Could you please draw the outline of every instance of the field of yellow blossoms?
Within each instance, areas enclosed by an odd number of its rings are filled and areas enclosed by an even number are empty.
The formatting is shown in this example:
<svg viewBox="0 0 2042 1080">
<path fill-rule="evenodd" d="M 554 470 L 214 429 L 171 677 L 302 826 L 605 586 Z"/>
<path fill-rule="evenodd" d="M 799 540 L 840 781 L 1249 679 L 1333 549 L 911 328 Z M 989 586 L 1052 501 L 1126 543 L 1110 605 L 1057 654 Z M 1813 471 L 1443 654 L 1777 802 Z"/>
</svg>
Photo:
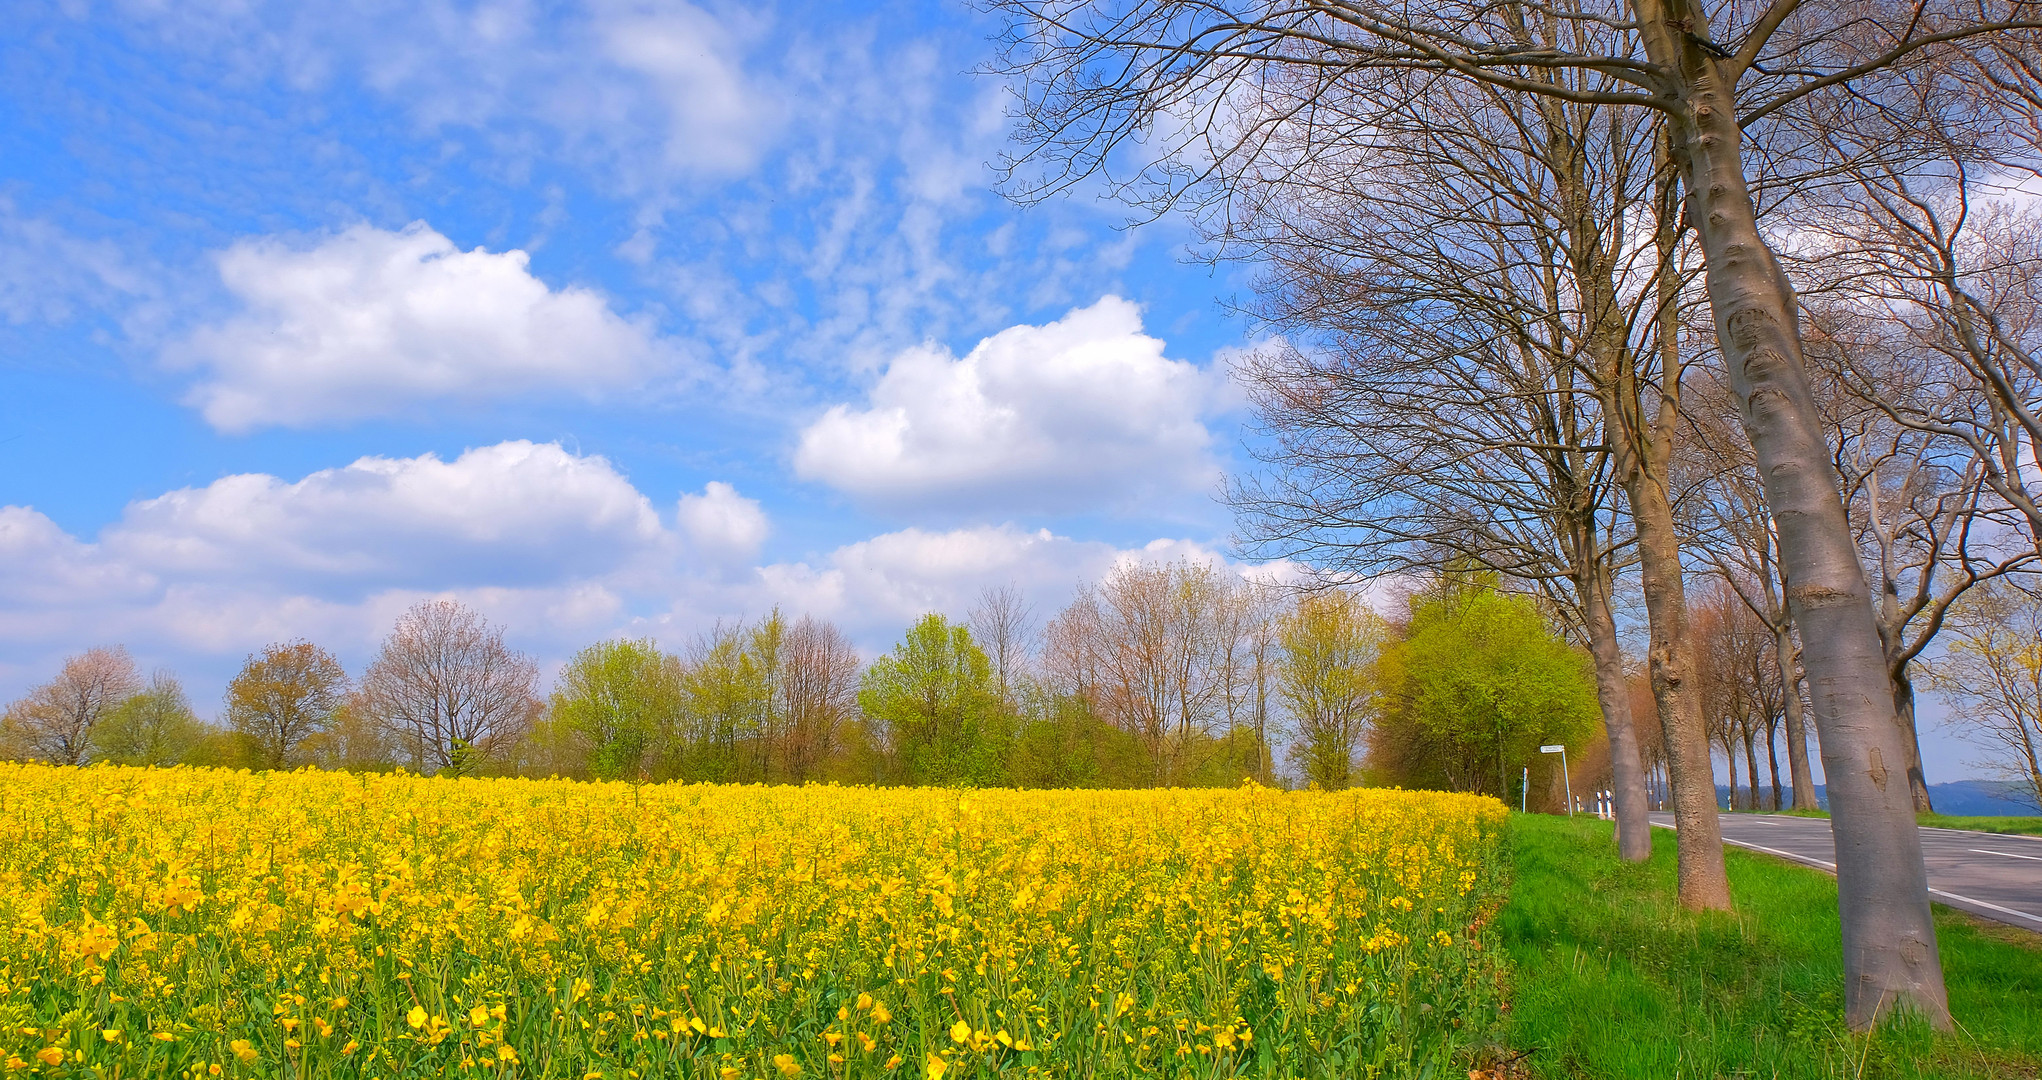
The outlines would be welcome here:
<svg viewBox="0 0 2042 1080">
<path fill-rule="evenodd" d="M 531 780 L 0 765 L 0 1057 L 9 1075 L 100 1077 L 556 1077 L 578 1080 L 1041 1076 L 1400 1076 L 1436 1068 L 1494 1018 L 1499 960 L 1483 926 L 1501 900 L 1502 805 L 1487 798 L 1408 792 L 1288 793 L 1265 789 L 1130 792 L 607 785 Z"/>
</svg>

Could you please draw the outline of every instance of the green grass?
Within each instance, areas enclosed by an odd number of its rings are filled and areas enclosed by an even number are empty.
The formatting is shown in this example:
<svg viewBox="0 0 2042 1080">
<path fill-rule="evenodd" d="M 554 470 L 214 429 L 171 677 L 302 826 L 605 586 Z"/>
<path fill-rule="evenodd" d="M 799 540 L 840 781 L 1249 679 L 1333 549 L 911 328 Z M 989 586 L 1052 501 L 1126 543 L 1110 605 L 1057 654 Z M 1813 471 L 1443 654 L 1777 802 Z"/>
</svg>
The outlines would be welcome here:
<svg viewBox="0 0 2042 1080">
<path fill-rule="evenodd" d="M 1534 1077 L 1601 1078 L 1965 1078 L 2042 1077 L 2042 937 L 1937 907 L 1938 934 L 1952 1009 L 1961 1030 L 1940 1037 L 1918 1022 L 1890 1025 L 1868 1037 L 1851 1035 L 1842 1022 L 1842 976 L 1834 880 L 1819 872 L 1732 849 L 1727 858 L 1737 913 L 1690 914 L 1675 905 L 1673 836 L 1656 829 L 1653 859 L 1639 866 L 1617 861 L 1607 823 L 1532 816 L 1514 817 L 1515 881 L 1497 924 L 1514 965 L 1505 1040 Z"/>
<path fill-rule="evenodd" d="M 2042 835 L 2042 817 L 2030 816 L 1962 816 L 1939 814 L 1917 814 L 1919 826 L 2003 834 Z M 1781 815 L 1828 819 L 1829 813 L 1823 810 L 1790 810 L 1760 812 L 1765 813 L 1777 813 Z M 1736 813 L 1753 813 L 1741 810 Z"/>
<path fill-rule="evenodd" d="M 2009 834 L 2042 835 L 2042 817 L 2000 817 L 1958 816 L 1938 814 L 1917 815 L 1919 825 L 1929 827 L 1968 830 L 1991 833 Z"/>
</svg>

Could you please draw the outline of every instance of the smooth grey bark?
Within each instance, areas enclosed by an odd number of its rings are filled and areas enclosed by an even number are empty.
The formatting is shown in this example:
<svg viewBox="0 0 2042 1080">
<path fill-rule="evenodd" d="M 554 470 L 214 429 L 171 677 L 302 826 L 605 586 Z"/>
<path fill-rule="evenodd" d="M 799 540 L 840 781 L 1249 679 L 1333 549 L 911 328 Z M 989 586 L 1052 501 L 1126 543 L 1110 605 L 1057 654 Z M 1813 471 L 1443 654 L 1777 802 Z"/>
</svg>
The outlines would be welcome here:
<svg viewBox="0 0 2042 1080">
<path fill-rule="evenodd" d="M 1630 704 L 1622 653 L 1608 601 L 1610 581 L 1602 565 L 1590 565 L 1576 578 L 1583 603 L 1584 628 L 1595 670 L 1598 699 L 1610 745 L 1616 840 L 1620 858 L 1634 863 L 1648 860 L 1651 852 L 1650 822 L 1642 756 Z"/>
<path fill-rule="evenodd" d="M 1701 46 L 1708 38 L 1706 13 L 1696 0 L 1637 0 L 1647 54 L 1672 78 L 1671 149 L 1687 194 L 1689 214 L 1705 254 L 1707 289 L 1724 359 L 1779 532 L 1790 609 L 1799 625 L 1832 814 L 1846 979 L 1845 1018 L 1853 1028 L 1869 1028 L 1892 1008 L 1916 1012 L 1940 1029 L 1951 1025 L 1917 828 L 1905 773 L 1911 742 L 1896 713 L 1866 578 L 1841 499 L 1828 443 L 1803 364 L 1795 294 L 1761 232 L 1744 173 L 1733 64 Z"/>
<path fill-rule="evenodd" d="M 1926 781 L 1921 758 L 1916 709 L 1916 701 L 1910 661 L 1901 661 L 1891 673 L 1891 677 L 1896 715 L 1906 731 L 1908 747 L 1907 772 L 1910 795 L 1916 814 L 1935 813 Z"/>
<path fill-rule="evenodd" d="M 1812 769 L 1808 755 L 1802 694 L 1802 683 L 1798 652 L 1791 623 L 1784 621 L 1774 624 L 1777 654 L 1780 658 L 1786 738 L 1793 798 L 1792 807 L 1798 810 L 1813 810 L 1818 808 L 1812 777 Z"/>
<path fill-rule="evenodd" d="M 1613 462 L 1631 508 L 1648 619 L 1647 668 L 1661 729 L 1676 827 L 1676 882 L 1679 902 L 1692 909 L 1729 909 L 1732 905 L 1724 857 L 1708 735 L 1684 585 L 1679 537 L 1669 493 L 1682 366 L 1676 332 L 1677 287 L 1669 270 L 1674 264 L 1675 229 L 1668 189 L 1663 189 L 1658 209 L 1660 366 L 1654 411 L 1648 418 L 1637 365 L 1607 349 L 1597 360 Z"/>
</svg>

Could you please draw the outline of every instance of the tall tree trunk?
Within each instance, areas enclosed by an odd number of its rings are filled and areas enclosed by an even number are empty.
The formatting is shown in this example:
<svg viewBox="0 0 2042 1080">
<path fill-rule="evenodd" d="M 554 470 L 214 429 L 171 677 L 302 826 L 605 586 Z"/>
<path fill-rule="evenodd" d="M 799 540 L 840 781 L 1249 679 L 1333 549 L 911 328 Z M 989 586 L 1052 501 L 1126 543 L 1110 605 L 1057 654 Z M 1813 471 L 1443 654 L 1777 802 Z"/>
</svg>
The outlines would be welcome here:
<svg viewBox="0 0 2042 1080">
<path fill-rule="evenodd" d="M 1738 805 L 1738 771 L 1735 753 L 1735 736 L 1727 733 L 1722 744 L 1726 755 L 1727 785 L 1727 794 L 1724 804 L 1724 810 L 1734 812 Z"/>
<path fill-rule="evenodd" d="M 1793 808 L 1799 810 L 1814 810 L 1819 808 L 1812 778 L 1812 768 L 1809 760 L 1803 707 L 1800 665 L 1794 659 L 1794 634 L 1791 622 L 1783 622 L 1775 626 L 1777 654 L 1781 659 L 1781 668 L 1788 756 L 1793 795 Z"/>
<path fill-rule="evenodd" d="M 1769 717 L 1765 731 L 1768 754 L 1768 764 L 1771 781 L 1772 794 L 1770 809 L 1776 812 L 1783 808 L 1783 794 L 1776 742 L 1779 727 L 1773 722 L 1773 718 Z"/>
<path fill-rule="evenodd" d="M 1754 811 L 1760 810 L 1760 779 L 1755 750 L 1756 732 L 1748 721 L 1743 727 L 1743 742 L 1748 769 L 1750 795 L 1748 809 Z"/>
<path fill-rule="evenodd" d="M 1591 656 L 1594 664 L 1598 699 L 1609 740 L 1617 844 L 1621 860 L 1645 862 L 1652 852 L 1644 772 L 1620 646 L 1608 602 L 1609 581 L 1606 566 L 1600 559 L 1578 559 L 1578 584 Z M 1595 551 L 1592 542 L 1585 550 Z"/>
<path fill-rule="evenodd" d="M 1699 0 L 1636 0 L 1650 57 L 1673 77 L 1672 144 L 1704 255 L 1708 290 L 1720 345 L 1778 532 L 1789 606 L 1800 629 L 1832 813 L 1845 970 L 1846 1020 L 1855 1029 L 1869 1029 L 1890 1009 L 1918 1012 L 1939 1029 L 1951 1026 L 1919 838 L 1904 769 L 1910 758 L 1908 732 L 1898 719 L 1867 583 L 1830 464 L 1833 460 L 1803 365 L 1794 292 L 1757 226 L 1755 207 L 1745 180 L 1733 78 L 1725 61 L 1702 48 L 1709 26 Z"/>
<path fill-rule="evenodd" d="M 1732 906 L 1717 810 L 1708 733 L 1700 703 L 1696 661 L 1685 596 L 1677 530 L 1668 491 L 1674 429 L 1679 413 L 1680 353 L 1673 330 L 1678 286 L 1661 274 L 1661 368 L 1654 414 L 1646 418 L 1640 376 L 1629 353 L 1602 360 L 1600 381 L 1613 464 L 1625 488 L 1635 526 L 1648 626 L 1647 668 L 1661 728 L 1676 834 L 1678 899 L 1688 908 L 1728 910 Z M 1675 228 L 1669 176 L 1662 184 L 1658 238 L 1662 252 L 1671 252 Z"/>
<path fill-rule="evenodd" d="M 1907 777 L 1914 810 L 1917 814 L 1934 813 L 1921 759 L 1916 713 L 1916 697 L 1911 675 L 1911 662 L 1903 660 L 1892 668 L 1891 679 L 1893 687 L 1895 711 L 1907 735 L 1908 757 Z"/>
</svg>

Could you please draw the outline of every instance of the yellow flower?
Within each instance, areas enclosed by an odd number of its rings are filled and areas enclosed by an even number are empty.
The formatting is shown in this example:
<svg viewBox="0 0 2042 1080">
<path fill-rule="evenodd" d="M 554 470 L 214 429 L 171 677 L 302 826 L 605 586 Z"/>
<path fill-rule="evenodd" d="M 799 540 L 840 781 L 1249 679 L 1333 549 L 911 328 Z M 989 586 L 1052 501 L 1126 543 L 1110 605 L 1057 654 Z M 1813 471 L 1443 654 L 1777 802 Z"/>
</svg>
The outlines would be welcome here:
<svg viewBox="0 0 2042 1080">
<path fill-rule="evenodd" d="M 166 1043 L 175 1041 L 175 1035 L 167 1031 L 158 1031 L 153 1033 L 151 1037 L 157 1041 Z"/>
<path fill-rule="evenodd" d="M 61 1064 L 64 1058 L 64 1051 L 54 1046 L 48 1046 L 37 1052 L 36 1057 L 48 1067 L 55 1067 Z"/>
<path fill-rule="evenodd" d="M 803 1072 L 801 1066 L 796 1062 L 791 1054 L 775 1054 L 772 1060 L 776 1068 L 782 1076 L 790 1078 L 798 1076 Z"/>
<path fill-rule="evenodd" d="M 414 1029 L 422 1028 L 427 1020 L 427 1014 L 423 1007 L 415 1005 L 407 1014 L 407 1024 Z"/>
<path fill-rule="evenodd" d="M 118 1029 L 105 1029 L 100 1032 L 105 1042 L 111 1043 L 119 1041 L 123 1033 Z"/>
<path fill-rule="evenodd" d="M 488 1010 L 484 1006 L 478 1005 L 469 1010 L 468 1019 L 472 1026 L 479 1027 L 485 1026 L 489 1018 Z"/>
<path fill-rule="evenodd" d="M 499 1061 L 506 1064 L 516 1064 L 519 1060 L 518 1055 L 514 1048 L 507 1044 L 498 1046 L 497 1055 Z"/>
<path fill-rule="evenodd" d="M 933 1053 L 927 1056 L 926 1071 L 927 1080 L 941 1080 L 948 1068 L 948 1063 Z"/>
<path fill-rule="evenodd" d="M 229 1045 L 231 1050 L 239 1062 L 245 1065 L 254 1063 L 260 1056 L 247 1040 L 232 1040 Z"/>
<path fill-rule="evenodd" d="M 958 1043 L 964 1043 L 970 1038 L 972 1030 L 969 1024 L 962 1020 L 958 1020 L 949 1030 L 949 1036 L 952 1041 Z"/>
<path fill-rule="evenodd" d="M 884 1025 L 889 1023 L 893 1016 L 883 1002 L 875 1002 L 872 1008 L 872 1018 L 876 1023 Z"/>
</svg>

